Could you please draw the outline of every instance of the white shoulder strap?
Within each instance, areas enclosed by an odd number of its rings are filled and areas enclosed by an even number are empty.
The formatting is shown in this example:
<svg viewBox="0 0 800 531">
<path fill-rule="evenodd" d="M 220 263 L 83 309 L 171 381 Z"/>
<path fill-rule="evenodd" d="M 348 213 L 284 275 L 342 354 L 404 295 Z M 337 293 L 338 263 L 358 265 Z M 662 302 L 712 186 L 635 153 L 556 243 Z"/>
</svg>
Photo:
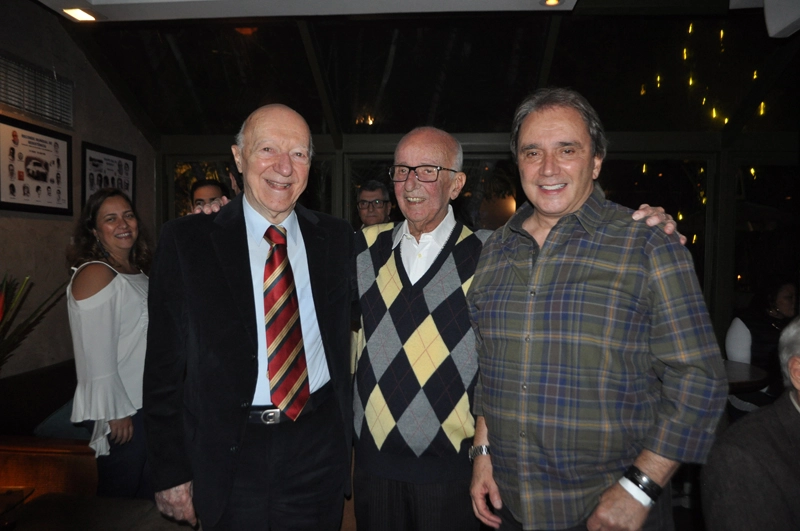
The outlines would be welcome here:
<svg viewBox="0 0 800 531">
<path fill-rule="evenodd" d="M 116 274 L 119 275 L 119 272 L 114 269 L 111 265 L 105 262 L 101 261 L 92 261 L 81 264 L 78 268 L 74 267 L 71 268 L 73 272 L 72 277 L 74 278 L 77 273 L 86 266 L 92 264 L 100 264 L 104 265 L 110 269 Z"/>
</svg>

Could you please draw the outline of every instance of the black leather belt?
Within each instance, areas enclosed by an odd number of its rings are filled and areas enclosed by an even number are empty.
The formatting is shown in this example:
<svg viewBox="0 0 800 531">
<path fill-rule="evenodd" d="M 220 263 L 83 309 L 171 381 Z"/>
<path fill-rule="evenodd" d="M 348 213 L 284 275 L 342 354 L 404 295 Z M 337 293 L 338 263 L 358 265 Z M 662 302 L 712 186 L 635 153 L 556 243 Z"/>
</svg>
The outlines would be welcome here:
<svg viewBox="0 0 800 531">
<path fill-rule="evenodd" d="M 250 409 L 248 420 L 249 423 L 272 425 L 292 420 L 281 411 L 281 410 L 270 405 L 271 406 L 255 406 Z M 319 389 L 310 395 L 309 399 L 297 419 L 299 419 L 311 413 L 322 405 L 333 393 L 332 383 L 329 381 Z"/>
</svg>

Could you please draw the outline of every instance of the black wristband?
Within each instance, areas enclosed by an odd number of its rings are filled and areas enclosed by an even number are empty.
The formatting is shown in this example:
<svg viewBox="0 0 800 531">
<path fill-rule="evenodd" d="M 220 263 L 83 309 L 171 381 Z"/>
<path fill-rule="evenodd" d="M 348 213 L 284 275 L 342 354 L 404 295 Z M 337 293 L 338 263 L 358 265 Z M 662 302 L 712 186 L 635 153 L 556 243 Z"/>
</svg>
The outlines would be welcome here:
<svg viewBox="0 0 800 531">
<path fill-rule="evenodd" d="M 624 477 L 631 481 L 651 499 L 656 502 L 662 491 L 662 487 L 646 475 L 639 469 L 636 466 L 632 465 L 625 472 Z"/>
</svg>

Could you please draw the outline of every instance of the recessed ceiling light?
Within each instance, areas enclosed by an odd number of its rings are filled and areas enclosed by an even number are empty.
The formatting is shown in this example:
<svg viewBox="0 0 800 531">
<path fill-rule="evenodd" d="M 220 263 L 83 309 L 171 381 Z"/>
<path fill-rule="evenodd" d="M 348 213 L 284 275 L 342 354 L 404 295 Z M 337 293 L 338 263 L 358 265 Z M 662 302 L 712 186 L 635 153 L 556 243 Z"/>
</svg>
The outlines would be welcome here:
<svg viewBox="0 0 800 531">
<path fill-rule="evenodd" d="M 82 10 L 77 8 L 71 9 L 62 9 L 66 14 L 79 21 L 96 21 L 95 17 L 86 12 Z"/>
<path fill-rule="evenodd" d="M 540 0 L 540 4 L 547 7 L 553 7 L 557 6 L 561 4 L 561 0 Z"/>
</svg>

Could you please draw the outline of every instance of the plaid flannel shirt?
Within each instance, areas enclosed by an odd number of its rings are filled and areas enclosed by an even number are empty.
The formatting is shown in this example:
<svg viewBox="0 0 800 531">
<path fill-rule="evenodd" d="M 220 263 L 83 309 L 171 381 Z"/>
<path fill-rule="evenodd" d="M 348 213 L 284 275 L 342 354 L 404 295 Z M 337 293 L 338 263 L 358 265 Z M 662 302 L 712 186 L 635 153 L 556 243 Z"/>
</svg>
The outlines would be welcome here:
<svg viewBox="0 0 800 531">
<path fill-rule="evenodd" d="M 576 525 L 590 516 L 602 492 L 619 479 L 643 448 L 678 462 L 704 462 L 724 405 L 727 388 L 722 360 L 688 251 L 678 243 L 678 238 L 631 218 L 631 211 L 607 200 L 597 188 L 579 210 L 560 219 L 541 248 L 521 225 L 534 211 L 528 203 L 486 242 L 467 298 L 478 343 L 480 379 L 475 391 L 474 414 L 485 416 L 492 450 L 493 472 L 505 504 L 527 529 L 560 529 Z"/>
</svg>

